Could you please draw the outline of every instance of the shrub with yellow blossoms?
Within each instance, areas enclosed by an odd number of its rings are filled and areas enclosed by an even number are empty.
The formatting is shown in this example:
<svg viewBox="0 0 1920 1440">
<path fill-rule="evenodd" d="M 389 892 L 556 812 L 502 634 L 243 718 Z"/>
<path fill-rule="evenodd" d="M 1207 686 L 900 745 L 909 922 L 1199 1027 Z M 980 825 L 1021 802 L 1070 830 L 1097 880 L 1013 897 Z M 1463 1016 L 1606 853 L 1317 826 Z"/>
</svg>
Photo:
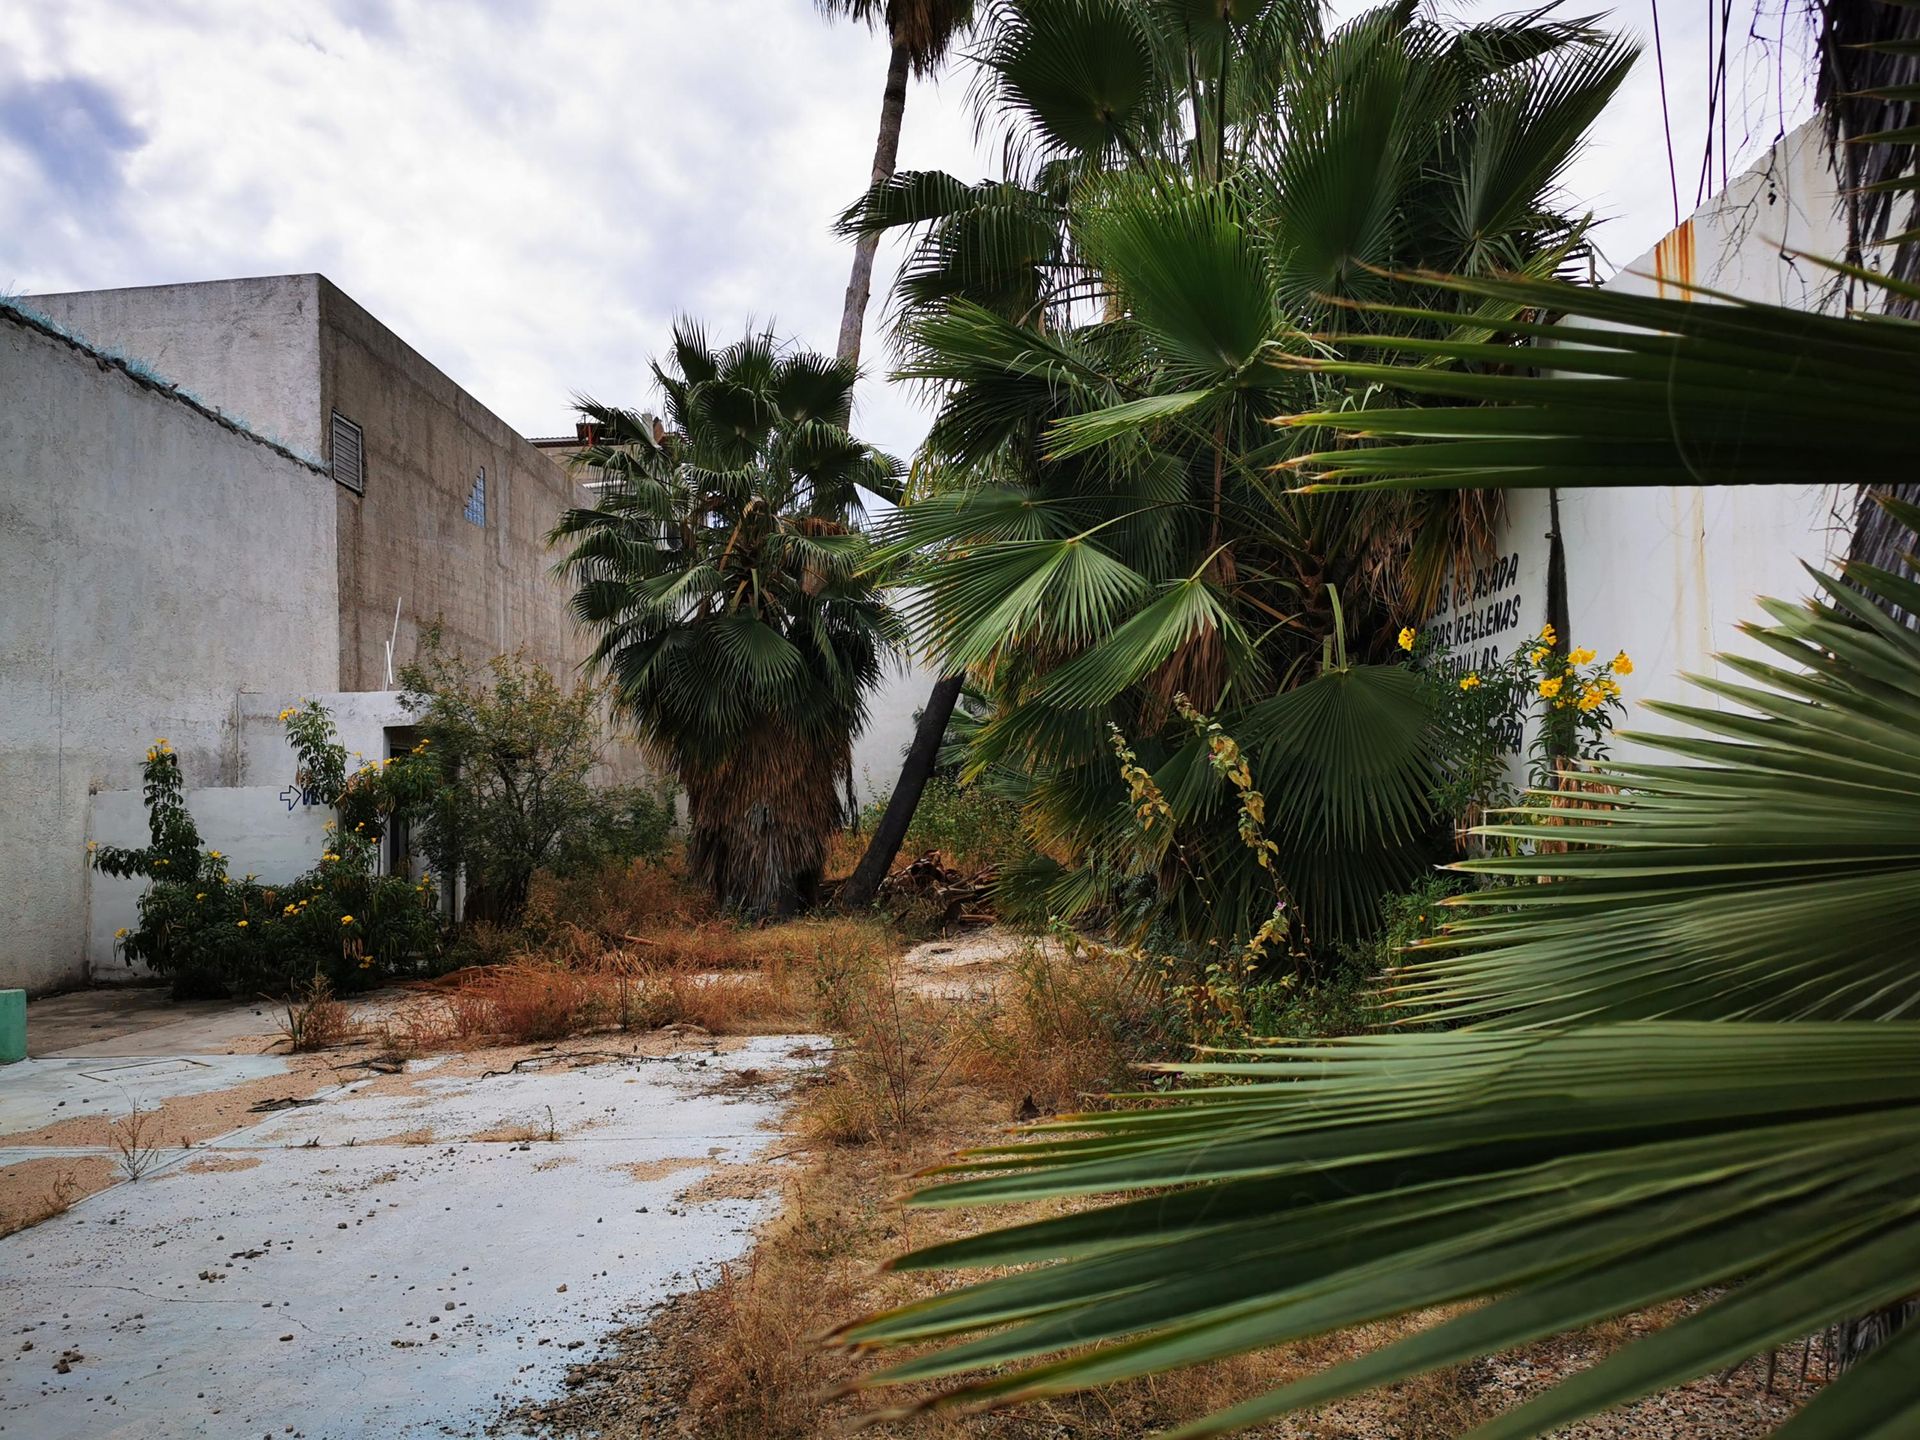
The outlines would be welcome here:
<svg viewBox="0 0 1920 1440">
<path fill-rule="evenodd" d="M 1444 732 L 1449 765 L 1434 798 L 1438 808 L 1468 822 L 1487 810 L 1510 804 L 1517 798 L 1508 779 L 1510 757 L 1519 753 L 1530 717 L 1539 717 L 1529 747 L 1529 783 L 1535 788 L 1554 788 L 1560 768 L 1606 757 L 1613 724 L 1626 710 L 1620 678 L 1632 674 L 1633 664 L 1624 650 L 1602 664 L 1593 648 L 1560 649 L 1560 637 L 1549 624 L 1506 657 L 1462 673 L 1428 637 L 1408 627 L 1397 638 L 1412 668 L 1430 677 L 1436 720 Z"/>
<path fill-rule="evenodd" d="M 406 810 L 419 787 L 421 763 L 376 767 L 350 777 L 328 713 L 312 701 L 280 712 L 297 759 L 297 778 L 351 823 L 349 828 L 329 822 L 330 839 L 321 863 L 292 882 L 264 888 L 254 874 L 232 879 L 224 852 L 205 848 L 187 806 L 178 758 L 164 736 L 148 747 L 143 775 L 152 843 L 139 849 L 87 844 L 89 860 L 104 873 L 150 880 L 139 904 L 139 922 L 115 934 L 116 948 L 130 964 L 138 961 L 171 978 L 177 996 L 285 993 L 323 976 L 337 994 L 361 989 L 431 962 L 441 945 L 436 896 L 407 877 L 379 875 L 379 842 L 393 816 Z"/>
</svg>

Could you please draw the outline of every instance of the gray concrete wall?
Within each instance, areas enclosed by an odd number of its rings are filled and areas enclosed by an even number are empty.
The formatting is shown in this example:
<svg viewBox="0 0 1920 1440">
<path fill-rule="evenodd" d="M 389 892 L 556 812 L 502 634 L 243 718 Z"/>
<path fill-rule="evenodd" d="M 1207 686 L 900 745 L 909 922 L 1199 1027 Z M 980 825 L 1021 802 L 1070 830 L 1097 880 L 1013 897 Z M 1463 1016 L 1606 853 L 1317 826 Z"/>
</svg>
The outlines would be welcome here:
<svg viewBox="0 0 1920 1440">
<path fill-rule="evenodd" d="M 323 457 L 326 424 L 321 402 L 319 338 L 320 276 L 308 274 L 32 296 L 24 303 L 101 348 L 135 359 L 249 428 L 310 458 Z"/>
<path fill-rule="evenodd" d="M 413 657 L 421 630 L 438 619 L 451 647 L 477 660 L 521 648 L 560 678 L 569 680 L 589 648 L 565 610 L 568 588 L 552 575 L 545 535 L 564 510 L 579 503 L 582 495 L 567 474 L 335 286 L 321 279 L 321 408 L 342 414 L 364 431 L 366 494 L 338 489 L 341 689 L 387 689 L 385 650 L 399 609 L 398 661 Z M 486 477 L 484 526 L 465 518 L 469 495 L 482 468 Z"/>
<path fill-rule="evenodd" d="M 0 626 L 0 983 L 40 992 L 85 980 L 89 873 L 83 860 L 91 792 L 137 788 L 143 753 L 157 735 L 170 738 L 191 787 L 236 782 L 235 696 L 242 690 L 331 689 L 339 667 L 333 482 L 303 462 L 205 414 L 180 397 L 0 307 Z"/>
</svg>

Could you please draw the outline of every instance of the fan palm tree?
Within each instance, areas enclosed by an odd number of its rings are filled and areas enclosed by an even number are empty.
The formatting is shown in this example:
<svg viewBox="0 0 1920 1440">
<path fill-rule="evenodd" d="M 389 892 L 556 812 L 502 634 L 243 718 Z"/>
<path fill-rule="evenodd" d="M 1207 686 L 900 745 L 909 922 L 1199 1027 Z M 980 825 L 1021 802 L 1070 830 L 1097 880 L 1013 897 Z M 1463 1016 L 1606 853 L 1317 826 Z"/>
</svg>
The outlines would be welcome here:
<svg viewBox="0 0 1920 1440">
<path fill-rule="evenodd" d="M 1017 1142 L 964 1156 L 918 1204 L 977 1205 L 1105 1195 L 1113 1202 L 920 1251 L 907 1267 L 1019 1268 L 850 1327 L 846 1338 L 865 1347 L 942 1342 L 875 1380 L 940 1382 L 948 1401 L 1009 1402 L 1139 1376 L 1441 1306 L 1447 1313 L 1406 1337 L 1175 1431 L 1212 1436 L 1704 1290 L 1708 1302 L 1480 1427 L 1485 1440 L 1538 1436 L 1920 1292 L 1920 674 L 1920 636 L 1895 615 L 1920 612 L 1920 583 L 1855 561 L 1798 605 L 1772 601 L 1748 632 L 1774 658 L 1721 657 L 1734 679 L 1695 682 L 1732 708 L 1657 706 L 1679 733 L 1639 737 L 1667 760 L 1602 766 L 1587 810 L 1525 808 L 1491 832 L 1519 842 L 1519 854 L 1461 866 L 1493 883 L 1457 899 L 1458 923 L 1408 959 L 1396 995 L 1468 1024 L 1455 1032 L 1391 1033 L 1307 1046 L 1263 1045 L 1170 1071 L 1231 1086 L 1187 1090 L 1171 1102 L 1058 1121 Z M 1471 300 L 1569 317 L 1512 327 L 1556 344 L 1553 375 L 1526 374 L 1518 350 L 1469 338 L 1348 337 L 1419 363 L 1306 362 L 1355 384 L 1385 383 L 1433 403 L 1302 415 L 1299 425 L 1348 439 L 1296 462 L 1325 483 L 1388 487 L 1797 481 L 1826 473 L 1878 483 L 1907 476 L 1920 441 L 1920 333 L 1898 320 L 1817 316 L 1762 305 L 1660 300 L 1549 284 L 1467 281 L 1442 287 Z M 1785 1440 L 1892 1440 L 1920 1428 L 1920 1327 L 1909 1326 L 1835 1381 L 1777 1432 Z M 1912 542 L 1920 509 L 1884 500 Z"/>
<path fill-rule="evenodd" d="M 571 610 L 600 636 L 588 662 L 610 675 L 617 707 L 678 778 L 688 795 L 690 868 L 722 904 L 755 917 L 789 914 L 815 897 L 828 838 L 845 817 L 852 744 L 886 656 L 903 638 L 872 577 L 859 491 L 898 497 L 900 466 L 847 432 L 855 370 L 852 363 L 779 346 L 763 332 L 714 351 L 697 325 L 677 323 L 669 359 L 653 369 L 664 396 L 665 422 L 639 412 L 582 402 L 598 438 L 573 463 L 597 476 L 597 505 L 563 515 L 550 540 L 567 548 L 559 569 L 577 584 Z"/>
<path fill-rule="evenodd" d="M 985 124 L 1001 127 L 1010 176 L 987 186 L 913 173 L 878 184 L 842 221 L 850 230 L 919 229 L 896 302 L 899 376 L 934 388 L 941 403 L 918 468 L 925 484 L 893 525 L 901 550 L 922 556 L 920 627 L 938 664 L 991 678 L 1000 709 L 974 742 L 973 769 L 1004 765 L 1037 773 L 1028 805 L 1036 858 L 1007 877 L 1003 897 L 1047 915 L 1074 915 L 1112 891 L 1094 875 L 1122 851 L 1130 809 L 1109 764 L 1107 726 L 1120 726 L 1178 807 L 1209 813 L 1230 800 L 1171 711 L 1176 693 L 1238 728 L 1243 713 L 1313 675 L 1323 643 L 1351 642 L 1360 663 L 1390 658 L 1392 632 L 1425 608 L 1453 554 L 1491 527 L 1484 497 L 1294 496 L 1267 469 L 1297 446 L 1269 418 L 1345 402 L 1346 382 L 1290 363 L 1324 351 L 1311 334 L 1345 301 L 1382 294 L 1384 267 L 1553 273 L 1584 245 L 1584 223 L 1555 206 L 1552 183 L 1633 61 L 1632 51 L 1587 28 L 1540 17 L 1463 28 L 1425 20 L 1410 3 L 1382 6 L 1329 33 L 1315 3 L 1124 4 L 1119 0 L 1002 0 L 983 16 L 973 93 Z M 1368 927 L 1378 896 L 1405 883 L 1422 861 L 1414 817 L 1400 814 L 1341 866 L 1319 863 L 1336 837 L 1304 835 L 1283 868 L 1313 934 L 1331 940 Z M 1204 926 L 1189 938 L 1222 939 L 1261 926 L 1267 886 L 1195 893 L 1193 869 L 1168 868 L 1160 898 Z M 1368 310 L 1367 323 L 1391 334 L 1494 328 L 1508 310 L 1473 303 L 1439 322 Z M 1363 716 L 1397 729 L 1363 685 L 1331 684 Z"/>
<path fill-rule="evenodd" d="M 815 0 L 819 10 L 830 18 L 847 17 L 885 31 L 890 41 L 890 55 L 871 176 L 876 185 L 896 169 L 910 77 L 927 77 L 937 72 L 955 42 L 965 33 L 973 18 L 973 0 Z M 880 235 L 876 233 L 858 235 L 837 345 L 837 357 L 852 364 L 858 362 Z"/>
</svg>

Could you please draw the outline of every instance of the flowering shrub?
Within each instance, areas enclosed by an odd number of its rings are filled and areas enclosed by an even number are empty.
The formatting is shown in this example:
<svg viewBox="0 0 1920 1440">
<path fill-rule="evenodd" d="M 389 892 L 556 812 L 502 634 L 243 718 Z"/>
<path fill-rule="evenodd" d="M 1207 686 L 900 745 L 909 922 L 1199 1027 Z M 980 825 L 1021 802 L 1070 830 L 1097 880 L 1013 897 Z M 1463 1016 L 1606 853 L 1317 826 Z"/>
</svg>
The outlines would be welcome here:
<svg viewBox="0 0 1920 1440">
<path fill-rule="evenodd" d="M 1602 663 L 1592 649 L 1561 650 L 1555 629 L 1550 624 L 1506 658 L 1490 666 L 1464 670 L 1450 663 L 1432 636 L 1409 627 L 1400 631 L 1399 646 L 1409 654 L 1408 664 L 1431 680 L 1437 719 L 1446 736 L 1447 763 L 1434 801 L 1444 812 L 1461 818 L 1514 801 L 1506 777 L 1506 757 L 1519 751 L 1528 713 L 1538 707 L 1540 723 L 1528 747 L 1530 785 L 1536 789 L 1554 789 L 1559 771 L 1570 764 L 1605 759 L 1616 719 L 1626 711 L 1619 678 L 1632 674 L 1633 666 L 1624 650 Z"/>
<path fill-rule="evenodd" d="M 523 654 L 497 656 L 482 669 L 444 648 L 437 629 L 422 636 L 419 659 L 402 670 L 403 704 L 427 739 L 420 755 L 379 774 L 366 798 L 376 806 L 389 794 L 423 798 L 415 842 L 444 874 L 463 873 L 467 889 L 466 917 L 517 924 L 535 875 L 542 870 L 591 870 L 606 861 L 656 857 L 664 850 L 674 815 L 670 805 L 638 788 L 602 788 L 591 782 L 605 730 L 605 688 L 582 681 L 568 689 Z M 349 805 L 343 826 L 359 818 L 356 777 L 348 777 Z"/>
<path fill-rule="evenodd" d="M 377 875 L 378 843 L 393 817 L 415 805 L 432 775 L 421 754 L 351 772 L 325 708 L 309 702 L 280 714 L 299 762 L 297 780 L 335 810 L 327 848 L 314 868 L 286 884 L 265 885 L 252 875 L 233 878 L 223 852 L 205 848 L 185 801 L 178 758 L 164 737 L 148 750 L 142 774 L 151 843 L 139 849 L 88 845 L 92 864 L 104 874 L 150 879 L 135 926 L 118 932 L 115 944 L 130 964 L 139 960 L 171 979 L 176 996 L 271 993 L 279 996 L 322 977 L 336 993 L 349 993 L 421 967 L 438 949 L 440 931 L 431 879 Z"/>
</svg>

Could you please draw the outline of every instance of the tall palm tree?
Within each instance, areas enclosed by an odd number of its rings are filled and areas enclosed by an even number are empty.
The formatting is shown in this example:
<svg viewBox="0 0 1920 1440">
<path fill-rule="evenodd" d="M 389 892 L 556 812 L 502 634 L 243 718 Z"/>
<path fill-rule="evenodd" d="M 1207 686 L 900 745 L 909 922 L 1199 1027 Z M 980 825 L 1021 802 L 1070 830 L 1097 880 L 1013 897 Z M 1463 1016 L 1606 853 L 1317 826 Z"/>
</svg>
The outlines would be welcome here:
<svg viewBox="0 0 1920 1440">
<path fill-rule="evenodd" d="M 909 78 L 936 73 L 957 39 L 973 24 L 974 0 L 815 0 L 821 11 L 831 17 L 846 16 L 886 30 L 892 44 L 870 181 L 877 186 L 896 170 Z M 962 676 L 954 675 L 938 679 L 916 724 L 916 732 L 898 778 L 861 861 L 840 894 L 843 903 L 856 906 L 870 903 L 900 848 L 923 790 L 935 767 L 940 746 L 962 686 Z M 859 361 L 874 264 L 882 232 L 876 229 L 857 233 L 836 355 L 851 364 Z"/>
<path fill-rule="evenodd" d="M 926 77 L 936 73 L 956 41 L 973 21 L 974 0 L 815 0 L 819 10 L 830 18 L 847 17 L 885 31 L 890 41 L 890 55 L 872 169 L 873 184 L 892 175 L 897 165 L 909 79 Z M 871 290 L 871 280 L 880 234 L 857 236 L 836 353 L 838 358 L 857 365 Z"/>
<path fill-rule="evenodd" d="M 670 357 L 653 369 L 664 396 L 665 423 L 641 412 L 582 402 L 598 441 L 573 461 L 597 476 L 598 504 L 563 515 L 550 539 L 567 547 L 559 568 L 577 584 L 572 612 L 601 635 L 589 661 L 611 676 L 617 706 L 677 777 L 688 795 L 691 869 L 723 905 L 755 917 L 789 914 L 815 898 L 828 839 L 844 819 L 853 743 L 886 656 L 904 637 L 872 578 L 859 490 L 898 497 L 900 465 L 847 432 L 856 368 L 848 362 L 779 346 L 763 332 L 714 351 L 696 325 L 676 323 Z"/>
<path fill-rule="evenodd" d="M 896 304 L 902 377 L 933 387 L 942 401 L 917 470 L 928 482 L 895 522 L 902 549 L 920 555 L 921 617 L 937 662 L 991 677 L 1001 705 L 974 742 L 972 766 L 1024 768 L 1039 778 L 1027 801 L 1035 857 L 1006 877 L 1002 900 L 1069 917 L 1113 890 L 1090 876 L 1120 850 L 1130 811 L 1110 765 L 1107 725 L 1126 731 L 1177 807 L 1212 812 L 1229 798 L 1201 764 L 1196 736 L 1172 718 L 1176 694 L 1230 717 L 1319 674 L 1322 645 L 1350 641 L 1361 662 L 1390 658 L 1392 633 L 1425 608 L 1461 538 L 1486 537 L 1492 507 L 1483 497 L 1291 496 L 1266 468 L 1298 447 L 1273 419 L 1343 401 L 1346 383 L 1290 364 L 1324 349 L 1312 333 L 1349 303 L 1383 293 L 1382 269 L 1555 272 L 1584 245 L 1585 223 L 1555 204 L 1554 182 L 1632 62 L 1634 52 L 1587 27 L 1535 16 L 1471 27 L 1432 22 L 1409 3 L 1386 4 L 1328 32 L 1316 3 L 1127 4 L 1120 0 L 1000 0 L 983 20 L 973 92 L 985 125 L 1001 129 L 1010 175 L 985 186 L 932 174 L 902 174 L 874 187 L 842 221 L 851 230 L 918 229 Z M 1287 886 L 1320 896 L 1309 927 L 1328 940 L 1367 927 L 1376 901 L 1422 863 L 1414 833 L 1398 821 L 1340 865 L 1325 865 L 1332 837 L 1303 835 Z M 1233 895 L 1194 893 L 1196 869 L 1169 866 L 1160 894 L 1219 939 L 1261 926 L 1272 894 L 1235 854 Z M 1459 306 L 1444 323 L 1367 311 L 1370 326 L 1434 339 L 1463 323 L 1491 331 L 1503 313 Z M 1291 745 L 1295 734 L 1268 727 L 1284 708 L 1251 721 L 1264 744 Z M 1339 681 L 1321 691 L 1359 707 L 1360 686 Z"/>
<path fill-rule="evenodd" d="M 1896 617 L 1920 611 L 1920 583 L 1855 561 L 1799 604 L 1764 602 L 1767 620 L 1746 630 L 1773 658 L 1721 657 L 1734 679 L 1696 682 L 1732 708 L 1656 706 L 1680 731 L 1641 739 L 1667 761 L 1603 766 L 1586 811 L 1528 808 L 1489 833 L 1518 842 L 1514 855 L 1462 865 L 1491 883 L 1456 900 L 1457 923 L 1403 967 L 1396 995 L 1466 1027 L 1292 1046 L 1268 1044 L 1173 1072 L 1238 1084 L 1186 1092 L 1172 1103 L 1061 1120 L 1021 1142 L 965 1156 L 920 1204 L 976 1205 L 1077 1197 L 1071 1214 L 951 1242 L 906 1258 L 908 1268 L 992 1268 L 1003 1273 L 851 1327 L 847 1338 L 870 1347 L 944 1342 L 877 1379 L 941 1382 L 947 1400 L 1010 1402 L 1148 1374 L 1428 1310 L 1440 1316 L 1412 1334 L 1173 1432 L 1186 1438 L 1223 1433 L 1689 1295 L 1707 1302 L 1473 1431 L 1485 1440 L 1540 1436 L 1920 1292 L 1920 635 Z M 1513 345 L 1359 334 L 1346 338 L 1416 364 L 1307 361 L 1308 368 L 1438 401 L 1302 415 L 1300 426 L 1344 437 L 1294 466 L 1324 483 L 1386 487 L 1797 483 L 1825 474 L 1882 486 L 1908 478 L 1920 440 L 1920 332 L 1893 318 L 1816 316 L 1759 304 L 1654 299 L 1551 284 L 1461 281 L 1455 296 L 1566 320 L 1514 322 L 1521 336 L 1554 342 L 1554 375 L 1531 375 Z M 1920 1326 L 1906 1326 L 1778 1430 L 1782 1440 L 1888 1440 L 1920 1431 Z M 1883 500 L 1906 533 L 1909 562 L 1920 509 Z M 1851 275 L 1920 301 L 1920 286 Z"/>
</svg>

